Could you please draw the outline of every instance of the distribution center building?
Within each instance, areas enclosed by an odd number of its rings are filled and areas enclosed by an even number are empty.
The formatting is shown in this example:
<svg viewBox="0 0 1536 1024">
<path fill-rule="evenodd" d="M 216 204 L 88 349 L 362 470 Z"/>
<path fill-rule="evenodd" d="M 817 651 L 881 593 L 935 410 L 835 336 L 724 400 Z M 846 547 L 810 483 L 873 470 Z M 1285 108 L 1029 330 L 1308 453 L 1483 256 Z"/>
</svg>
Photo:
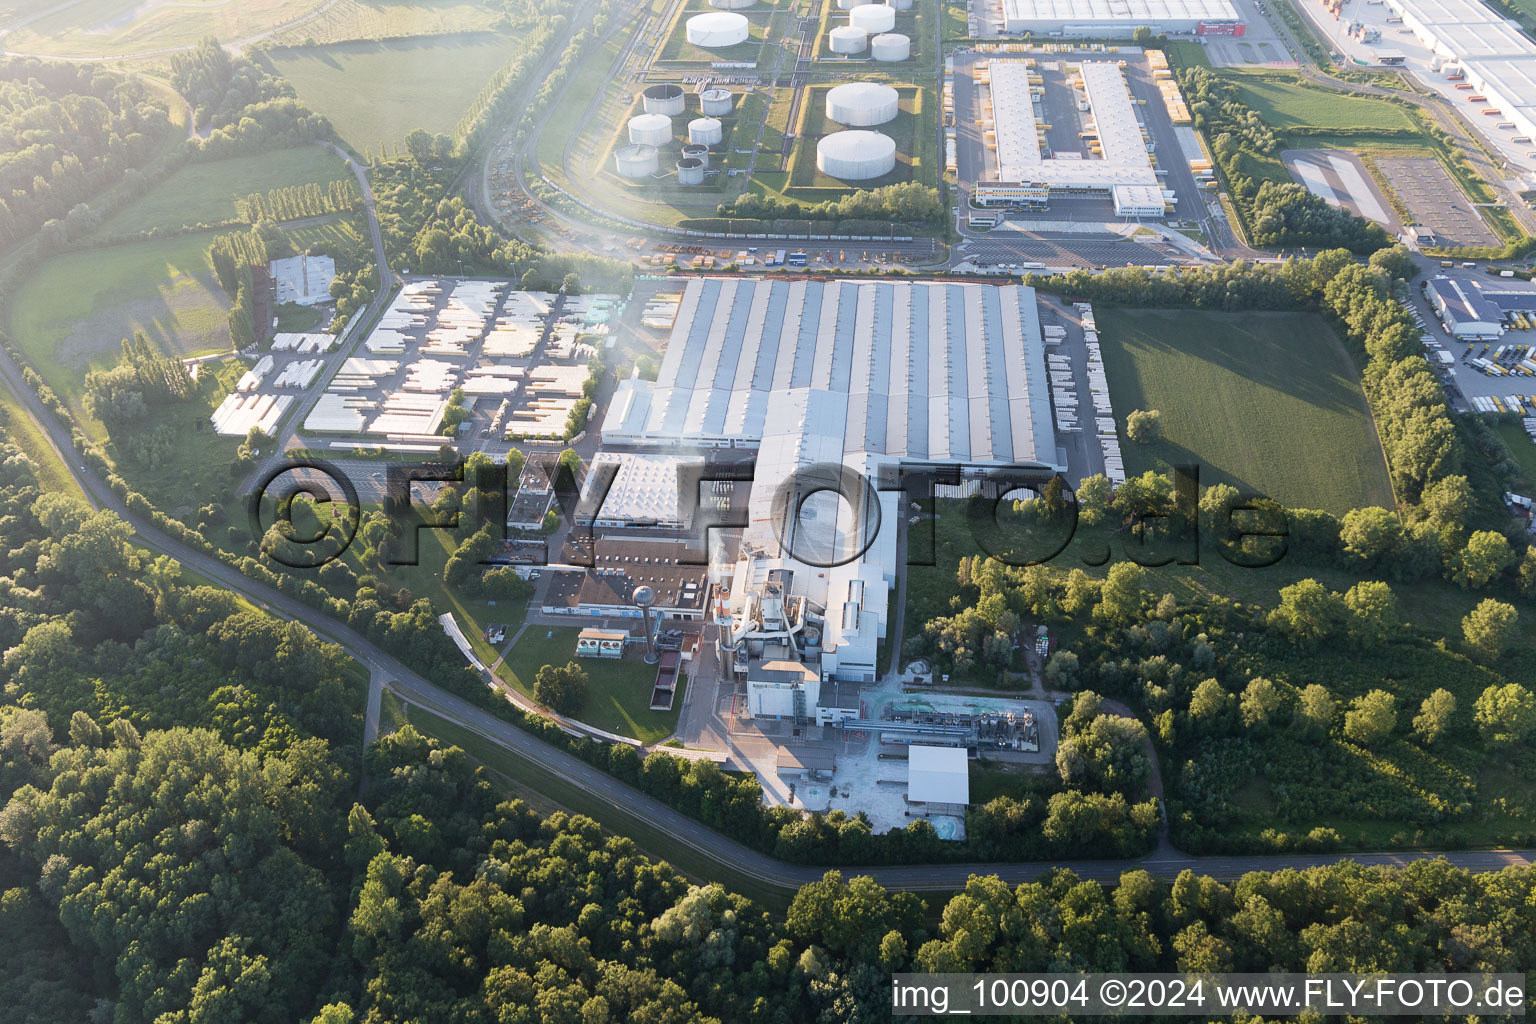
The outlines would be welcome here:
<svg viewBox="0 0 1536 1024">
<path fill-rule="evenodd" d="M 1008 33 L 1081 37 L 1130 38 L 1137 27 L 1149 27 L 1153 33 L 1242 36 L 1246 28 L 1231 0 L 1003 0 L 1004 28 Z"/>
<path fill-rule="evenodd" d="M 1501 111 L 1503 121 L 1512 123 L 1518 136 L 1536 137 L 1536 44 L 1515 25 L 1478 0 L 1386 0 L 1386 5 L 1423 44 L 1448 61 L 1443 69 L 1446 74 L 1464 73 L 1466 82 L 1487 99 L 1487 108 Z"/>
</svg>

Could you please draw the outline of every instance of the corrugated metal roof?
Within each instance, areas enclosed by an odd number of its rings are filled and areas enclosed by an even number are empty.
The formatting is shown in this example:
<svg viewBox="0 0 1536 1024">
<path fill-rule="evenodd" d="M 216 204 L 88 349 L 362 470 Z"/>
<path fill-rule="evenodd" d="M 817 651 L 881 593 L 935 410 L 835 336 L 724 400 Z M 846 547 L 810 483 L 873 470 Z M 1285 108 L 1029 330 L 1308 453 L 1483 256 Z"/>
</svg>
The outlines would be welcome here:
<svg viewBox="0 0 1536 1024">
<path fill-rule="evenodd" d="M 602 429 L 609 440 L 755 441 L 803 428 L 792 416 L 818 416 L 805 430 L 835 439 L 843 454 L 866 453 L 925 460 L 1055 463 L 1043 352 L 1032 289 L 965 283 L 835 281 L 827 282 L 697 279 L 688 284 L 658 382 L 624 381 Z M 774 396 L 800 391 L 845 396 L 834 403 L 774 404 Z"/>
</svg>

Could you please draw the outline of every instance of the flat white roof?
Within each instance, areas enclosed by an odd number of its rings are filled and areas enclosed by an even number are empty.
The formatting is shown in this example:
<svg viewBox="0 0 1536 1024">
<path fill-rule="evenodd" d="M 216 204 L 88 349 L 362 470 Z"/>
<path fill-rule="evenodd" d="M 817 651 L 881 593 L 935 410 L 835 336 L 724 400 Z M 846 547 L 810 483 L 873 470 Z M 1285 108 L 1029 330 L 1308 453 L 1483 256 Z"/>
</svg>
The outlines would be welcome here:
<svg viewBox="0 0 1536 1024">
<path fill-rule="evenodd" d="M 657 444 L 759 442 L 769 433 L 789 429 L 822 439 L 832 463 L 863 452 L 912 460 L 1056 464 L 1056 445 L 1034 291 L 1020 285 L 852 280 L 802 281 L 702 278 L 687 284 L 657 381 L 622 381 L 601 429 L 605 440 Z"/>
<path fill-rule="evenodd" d="M 603 451 L 594 456 L 585 480 L 579 507 L 592 511 L 597 519 L 605 520 L 679 522 L 682 514 L 679 486 L 678 468 L 685 463 L 699 464 L 703 459 L 639 453 L 618 453 Z M 596 484 L 607 474 L 597 472 L 600 466 L 613 465 L 617 470 L 599 508 Z"/>
<path fill-rule="evenodd" d="M 1242 20 L 1230 0 L 1003 0 L 1004 15 L 1010 28 L 1032 22 L 1134 22 L 1140 24 L 1179 21 L 1234 21 Z"/>
<path fill-rule="evenodd" d="M 1040 149 L 1038 131 L 1029 81 L 1030 69 L 1021 61 L 992 60 L 990 67 L 991 91 L 997 147 L 997 180 L 1027 182 L 1057 188 L 1111 188 L 1117 185 L 1157 185 L 1157 180 L 1123 75 L 1113 61 L 1084 61 L 1080 69 L 1104 155 L 1103 159 L 1044 159 Z"/>
<path fill-rule="evenodd" d="M 908 748 L 908 799 L 916 802 L 969 804 L 969 784 L 967 751 L 960 747 L 941 747 L 913 745 Z"/>
</svg>

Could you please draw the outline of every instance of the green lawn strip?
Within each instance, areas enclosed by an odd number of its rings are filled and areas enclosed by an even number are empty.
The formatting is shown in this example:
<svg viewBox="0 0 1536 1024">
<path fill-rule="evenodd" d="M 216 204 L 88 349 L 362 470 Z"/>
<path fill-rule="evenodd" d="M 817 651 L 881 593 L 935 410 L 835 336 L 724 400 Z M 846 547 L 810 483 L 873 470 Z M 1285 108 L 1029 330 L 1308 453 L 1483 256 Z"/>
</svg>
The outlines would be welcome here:
<svg viewBox="0 0 1536 1024">
<path fill-rule="evenodd" d="M 292 83 L 301 102 L 328 118 L 341 138 L 360 154 L 368 149 L 378 154 L 386 144 L 403 152 L 403 138 L 418 127 L 431 133 L 451 134 L 488 79 L 524 45 L 518 38 L 489 31 L 380 41 L 356 41 L 324 45 L 274 48 L 260 53 L 257 60 Z"/>
<path fill-rule="evenodd" d="M 1321 318 L 1308 314 L 1221 314 L 1201 312 L 1104 309 L 1099 313 L 1102 349 L 1122 438 L 1126 416 L 1137 408 L 1162 411 L 1163 439 L 1146 446 L 1123 440 L 1127 474 L 1191 463 L 1200 467 L 1202 487 L 1225 481 L 1246 492 L 1265 495 L 1291 507 L 1320 508 L 1338 514 L 1363 505 L 1393 506 L 1390 483 L 1371 419 L 1352 364 L 1333 332 Z"/>
<path fill-rule="evenodd" d="M 775 910 L 786 909 L 793 891 L 765 882 L 759 876 L 693 850 L 640 814 L 616 806 L 593 795 L 537 763 L 412 704 L 408 707 L 408 718 L 419 730 L 461 748 L 485 767 L 520 790 L 532 792 L 573 813 L 586 814 L 614 834 L 628 837 L 647 853 L 696 878 L 718 882 Z"/>
<path fill-rule="evenodd" d="M 107 221 L 98 230 L 97 237 L 110 238 L 158 228 L 164 229 L 241 219 L 235 200 L 285 186 L 353 179 L 347 165 L 330 151 L 318 146 L 302 146 L 251 157 L 185 165 Z"/>
<path fill-rule="evenodd" d="M 623 36 L 615 36 L 603 44 L 584 65 L 590 72 L 573 76 L 568 87 L 554 107 L 538 140 L 534 150 L 541 172 L 555 182 L 564 184 L 563 157 L 565 146 L 570 137 L 570 127 L 575 126 L 584 132 L 594 130 L 595 126 L 581 124 L 588 108 L 604 82 L 606 75 L 623 48 Z"/>
<path fill-rule="evenodd" d="M 84 497 L 84 491 L 77 483 L 44 432 L 30 416 L 26 407 L 4 382 L 0 380 L 0 427 L 9 441 L 20 449 L 33 461 L 39 486 L 45 492 L 55 491 Z"/>
<path fill-rule="evenodd" d="M 1381 99 L 1307 86 L 1283 77 L 1227 72 L 1237 86 L 1243 103 L 1255 111 L 1267 126 L 1277 130 L 1299 127 L 1358 129 L 1362 131 L 1412 129 L 1416 127 L 1411 118 L 1401 107 Z"/>
</svg>

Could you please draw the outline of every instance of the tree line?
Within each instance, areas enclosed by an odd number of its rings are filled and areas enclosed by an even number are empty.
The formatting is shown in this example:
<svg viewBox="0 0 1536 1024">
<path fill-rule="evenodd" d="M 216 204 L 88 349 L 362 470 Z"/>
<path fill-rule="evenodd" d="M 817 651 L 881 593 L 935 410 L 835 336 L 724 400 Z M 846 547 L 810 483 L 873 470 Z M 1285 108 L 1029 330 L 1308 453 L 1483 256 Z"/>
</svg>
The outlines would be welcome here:
<svg viewBox="0 0 1536 1024">
<path fill-rule="evenodd" d="M 355 182 L 349 178 L 330 181 L 324 184 L 312 183 L 270 189 L 266 194 L 252 193 L 242 200 L 236 200 L 236 207 L 242 219 L 253 224 L 262 221 L 276 222 L 321 216 L 333 213 L 348 212 L 359 208 L 360 198 Z"/>
<path fill-rule="evenodd" d="M 719 217 L 736 217 L 763 220 L 843 220 L 887 221 L 908 224 L 926 224 L 942 222 L 945 212 L 939 190 L 914 182 L 903 182 L 869 189 L 856 189 L 841 197 L 811 204 L 782 199 L 776 195 L 748 191 L 729 202 L 720 204 L 717 211 Z"/>
</svg>

